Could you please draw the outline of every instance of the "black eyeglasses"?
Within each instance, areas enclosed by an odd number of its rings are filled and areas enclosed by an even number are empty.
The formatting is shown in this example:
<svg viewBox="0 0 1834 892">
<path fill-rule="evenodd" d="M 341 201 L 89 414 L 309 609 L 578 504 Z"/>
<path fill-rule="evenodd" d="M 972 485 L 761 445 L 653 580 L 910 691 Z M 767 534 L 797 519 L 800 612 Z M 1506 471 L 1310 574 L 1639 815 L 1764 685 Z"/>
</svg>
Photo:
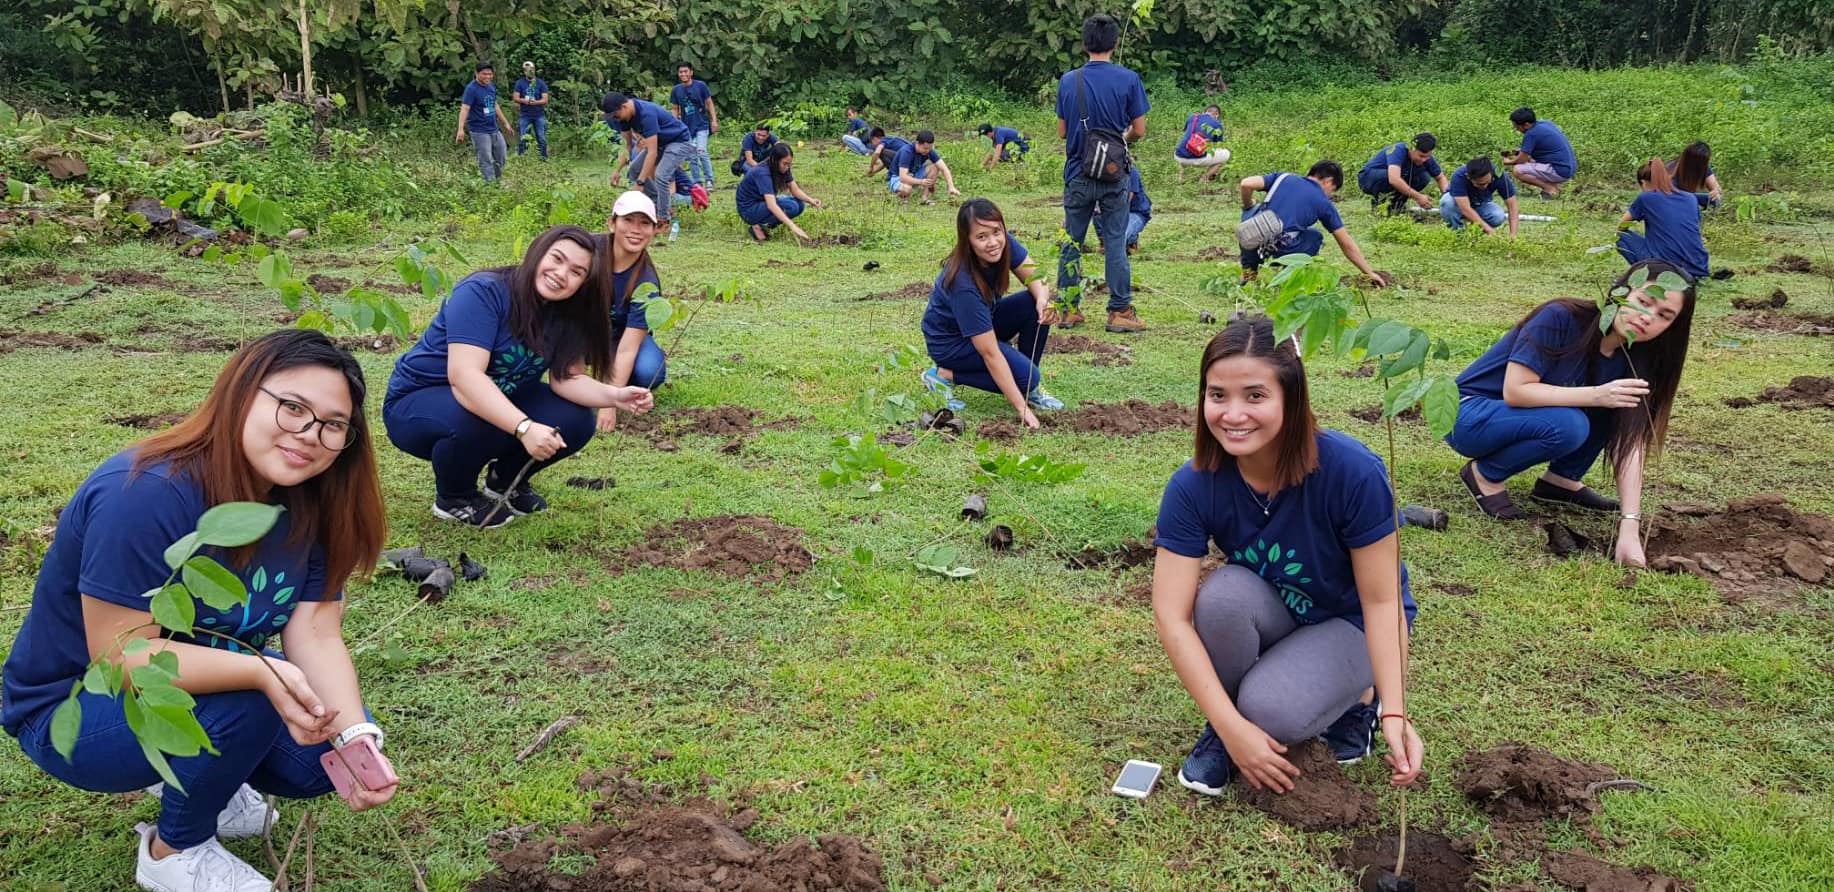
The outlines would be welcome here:
<svg viewBox="0 0 1834 892">
<path fill-rule="evenodd" d="M 276 400 L 275 422 L 282 430 L 292 433 L 305 433 L 318 425 L 318 439 L 324 447 L 333 451 L 343 451 L 350 443 L 352 425 L 348 421 L 321 419 L 306 405 L 298 401 L 284 397 L 260 386 L 261 391 Z"/>
</svg>

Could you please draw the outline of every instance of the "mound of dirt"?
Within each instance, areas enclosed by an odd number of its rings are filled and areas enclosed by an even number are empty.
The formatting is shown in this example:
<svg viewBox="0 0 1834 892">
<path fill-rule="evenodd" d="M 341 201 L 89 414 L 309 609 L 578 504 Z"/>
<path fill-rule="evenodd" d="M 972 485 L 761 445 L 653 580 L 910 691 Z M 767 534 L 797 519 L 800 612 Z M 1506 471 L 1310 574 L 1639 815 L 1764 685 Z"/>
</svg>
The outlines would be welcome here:
<svg viewBox="0 0 1834 892">
<path fill-rule="evenodd" d="M 307 277 L 306 282 L 315 290 L 322 295 L 335 295 L 342 294 L 350 288 L 350 282 L 346 279 L 320 274 L 312 274 Z"/>
<path fill-rule="evenodd" d="M 1153 537 L 1150 533 L 1145 539 L 1125 541 L 1119 545 L 1111 548 L 1091 546 L 1065 556 L 1068 569 L 1082 570 L 1106 568 L 1120 570 L 1153 564 L 1157 550 L 1151 541 Z"/>
<path fill-rule="evenodd" d="M 1080 408 L 1038 416 L 1042 425 L 1046 429 L 1065 429 L 1082 433 L 1097 433 L 1112 436 L 1134 436 L 1154 432 L 1189 428 L 1192 423 L 1191 408 L 1174 401 L 1152 404 L 1136 398 L 1117 403 L 1084 402 Z M 983 438 L 1003 442 L 1016 442 L 1027 430 L 1017 418 L 998 418 L 981 424 L 976 432 Z"/>
<path fill-rule="evenodd" d="M 101 284 L 113 286 L 141 286 L 166 287 L 174 284 L 159 274 L 135 269 L 119 268 L 106 271 L 95 276 L 95 281 Z"/>
<path fill-rule="evenodd" d="M 766 429 L 774 430 L 793 429 L 799 424 L 794 418 L 787 418 L 767 424 L 759 424 L 755 410 L 737 405 L 724 405 L 713 407 L 684 407 L 665 412 L 652 411 L 643 415 L 620 414 L 619 430 L 634 435 L 645 436 L 660 449 L 665 444 L 673 445 L 672 438 L 685 434 L 693 434 L 725 438 L 748 438 L 758 431 Z"/>
<path fill-rule="evenodd" d="M 1782 308 L 1788 304 L 1788 294 L 1780 288 L 1774 290 L 1768 298 L 1752 298 L 1736 297 L 1731 300 L 1732 304 L 1735 308 L 1747 310 L 1772 309 Z"/>
<path fill-rule="evenodd" d="M 1470 859 L 1473 849 L 1468 843 L 1449 839 L 1429 832 L 1415 831 L 1409 833 L 1404 878 L 1412 880 L 1420 892 L 1465 892 L 1472 887 L 1473 866 Z M 1365 892 L 1376 892 L 1378 877 L 1394 868 L 1398 847 L 1398 838 L 1394 833 L 1356 837 L 1336 854 L 1336 863 L 1347 872 L 1360 877 L 1357 888 Z"/>
<path fill-rule="evenodd" d="M 1243 802 L 1278 820 L 1306 831 L 1345 830 L 1375 821 L 1379 818 L 1376 796 L 1351 780 L 1337 763 L 1328 746 L 1317 738 L 1291 747 L 1284 755 L 1301 772 L 1292 790 L 1282 794 L 1253 788 L 1238 774 L 1235 781 L 1235 795 Z"/>
<path fill-rule="evenodd" d="M 1811 273 L 1814 268 L 1812 261 L 1808 258 L 1800 255 L 1786 254 L 1778 257 L 1769 265 L 1768 270 L 1774 272 L 1797 273 Z"/>
<path fill-rule="evenodd" d="M 120 425 L 148 431 L 164 430 L 187 418 L 190 413 L 184 412 L 174 412 L 170 413 L 116 416 L 105 418 L 107 423 Z"/>
<path fill-rule="evenodd" d="M 1775 403 L 1786 409 L 1825 408 L 1834 408 L 1834 378 L 1804 375 L 1792 378 L 1788 386 L 1782 387 L 1771 386 L 1766 388 L 1755 398 L 1734 398 L 1724 401 L 1727 406 L 1733 408 L 1747 408 L 1758 402 Z"/>
<path fill-rule="evenodd" d="M 1728 317 L 1729 321 L 1742 327 L 1763 331 L 1814 336 L 1834 335 L 1834 314 L 1784 314 L 1759 311 L 1733 314 Z"/>
<path fill-rule="evenodd" d="M 745 834 L 760 817 L 754 809 L 738 810 L 700 797 L 673 804 L 661 789 L 619 774 L 588 775 L 580 779 L 583 788 L 598 787 L 603 798 L 592 806 L 601 817 L 591 824 L 562 827 L 558 838 L 527 840 L 531 828 L 515 827 L 491 835 L 494 844 L 510 846 L 491 855 L 498 868 L 469 887 L 474 892 L 765 892 L 769 890 L 806 890 L 810 892 L 880 892 L 885 889 L 882 858 L 854 837 L 839 834 L 789 840 L 772 847 L 748 839 Z M 568 873 L 548 867 L 558 854 L 584 856 L 591 864 L 581 873 Z"/>
<path fill-rule="evenodd" d="M 1489 750 L 1468 752 L 1463 758 L 1453 785 L 1493 818 L 1509 822 L 1531 822 L 1560 817 L 1588 818 L 1598 808 L 1597 785 L 1621 778 L 1610 766 L 1567 759 L 1536 747 L 1515 743 L 1505 743 Z"/>
<path fill-rule="evenodd" d="M 1542 864 L 1551 878 L 1564 887 L 1582 892 L 1686 892 L 1694 887 L 1684 881 L 1660 874 L 1648 867 L 1626 867 L 1612 864 L 1578 852 L 1550 852 L 1542 860 Z M 1410 845 L 1410 864 L 1412 854 Z"/>
<path fill-rule="evenodd" d="M 927 297 L 932 291 L 933 283 L 927 281 L 911 282 L 900 288 L 887 291 L 871 293 L 857 299 L 862 301 L 885 300 L 903 300 Z"/>
<path fill-rule="evenodd" d="M 1834 521 L 1823 515 L 1798 513 L 1789 507 L 1784 496 L 1773 492 L 1730 501 L 1724 511 L 1696 517 L 1670 519 L 1674 511 L 1657 518 L 1647 549 L 1651 569 L 1695 574 L 1712 581 L 1729 600 L 1782 601 L 1782 593 L 1793 590 L 1797 579 L 1814 585 L 1826 581 L 1834 570 Z"/>
<path fill-rule="evenodd" d="M 640 542 L 627 549 L 622 556 L 624 563 L 694 570 L 705 570 L 736 578 L 751 577 L 774 582 L 807 570 L 813 563 L 813 556 L 802 544 L 803 530 L 778 524 L 765 515 L 720 515 L 683 519 L 649 528 Z"/>
<path fill-rule="evenodd" d="M 1058 335 L 1047 341 L 1046 354 L 1077 354 L 1082 353 L 1105 354 L 1125 354 L 1133 352 L 1131 347 L 1113 342 L 1104 341 L 1081 335 Z"/>
</svg>

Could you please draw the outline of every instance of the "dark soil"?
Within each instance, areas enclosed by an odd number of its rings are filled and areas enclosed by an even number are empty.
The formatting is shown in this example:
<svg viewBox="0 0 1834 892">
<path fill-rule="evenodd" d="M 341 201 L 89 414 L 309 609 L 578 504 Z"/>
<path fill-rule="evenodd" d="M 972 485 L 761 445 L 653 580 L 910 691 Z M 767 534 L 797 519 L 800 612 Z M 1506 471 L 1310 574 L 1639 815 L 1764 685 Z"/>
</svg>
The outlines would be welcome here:
<svg viewBox="0 0 1834 892">
<path fill-rule="evenodd" d="M 1379 405 L 1350 410 L 1349 414 L 1353 417 L 1366 423 L 1379 425 L 1383 423 L 1383 408 Z M 1415 405 L 1401 412 L 1397 417 L 1397 421 L 1404 423 L 1421 423 L 1423 415 L 1419 406 Z"/>
<path fill-rule="evenodd" d="M 1353 378 L 1367 378 L 1374 377 L 1376 371 L 1374 366 L 1369 364 L 1365 364 L 1350 370 L 1343 370 L 1339 372 L 1340 377 Z"/>
<path fill-rule="evenodd" d="M 814 247 L 851 246 L 858 246 L 862 240 L 858 234 L 846 233 L 825 235 L 815 238 L 808 243 Z"/>
<path fill-rule="evenodd" d="M 95 276 L 95 281 L 101 284 L 115 286 L 140 286 L 169 287 L 175 284 L 158 274 L 140 270 L 121 268 L 106 271 Z"/>
<path fill-rule="evenodd" d="M 1542 749 L 1515 743 L 1505 743 L 1489 750 L 1468 752 L 1461 761 L 1454 785 L 1492 818 L 1508 822 L 1528 822 L 1565 817 L 1588 818 L 1599 806 L 1595 784 L 1621 778 L 1618 772 L 1608 766 L 1567 759 Z"/>
<path fill-rule="evenodd" d="M 1079 335 L 1059 335 L 1047 341 L 1046 354 L 1073 354 L 1086 353 L 1106 355 L 1129 355 L 1133 350 L 1129 346 Z"/>
<path fill-rule="evenodd" d="M 57 265 L 54 261 L 46 260 L 35 265 L 19 268 L 0 276 L 0 285 L 27 284 L 48 279 L 59 278 L 64 284 L 71 285 L 81 284 L 81 276 L 71 274 L 60 277 Z"/>
<path fill-rule="evenodd" d="M 1813 336 L 1834 335 L 1834 314 L 1785 314 L 1760 311 L 1733 314 L 1727 318 L 1733 324 L 1752 329 L 1787 334 L 1797 334 Z"/>
<path fill-rule="evenodd" d="M 934 283 L 926 281 L 908 283 L 901 288 L 868 294 L 857 299 L 864 301 L 875 300 L 901 300 L 923 298 L 930 295 Z"/>
<path fill-rule="evenodd" d="M 1126 541 L 1112 548 L 1088 547 L 1079 552 L 1066 555 L 1067 568 L 1081 570 L 1106 568 L 1118 570 L 1149 565 L 1155 560 L 1156 550 L 1150 540 L 1154 537 L 1150 535 L 1143 539 Z"/>
<path fill-rule="evenodd" d="M 1767 269 L 1774 272 L 1799 273 L 1811 273 L 1814 268 L 1812 261 L 1808 258 L 1800 255 L 1790 254 L 1778 256 Z"/>
<path fill-rule="evenodd" d="M 1255 789 L 1238 775 L 1235 782 L 1235 794 L 1240 800 L 1276 819 L 1305 831 L 1344 830 L 1379 820 L 1376 796 L 1349 778 L 1337 763 L 1329 748 L 1320 740 L 1314 739 L 1291 747 L 1284 755 L 1301 773 L 1293 789 L 1283 794 Z"/>
<path fill-rule="evenodd" d="M 734 808 L 701 797 L 672 803 L 665 791 L 620 773 L 581 777 L 582 788 L 599 790 L 602 798 L 592 806 L 598 816 L 592 824 L 563 826 L 557 838 L 530 840 L 530 828 L 510 828 L 492 841 L 512 846 L 491 855 L 498 868 L 469 887 L 474 892 L 773 892 L 780 889 L 819 892 L 879 892 L 884 889 L 882 858 L 853 836 L 839 835 L 792 839 L 772 847 L 751 841 L 745 835 L 760 818 L 756 810 Z M 548 870 L 555 854 L 588 855 L 592 865 L 578 875 Z"/>
<path fill-rule="evenodd" d="M 1747 408 L 1759 402 L 1778 404 L 1785 409 L 1834 408 L 1834 377 L 1806 376 L 1793 377 L 1788 385 L 1783 387 L 1767 387 L 1756 398 L 1734 398 L 1726 400 L 1725 404 L 1732 408 Z"/>
<path fill-rule="evenodd" d="M 373 333 L 369 334 L 339 337 L 334 340 L 338 346 L 353 353 L 365 351 L 380 353 L 393 353 L 401 349 L 404 344 L 392 333 Z"/>
<path fill-rule="evenodd" d="M 350 288 L 350 282 L 346 279 L 320 274 L 312 274 L 307 277 L 306 282 L 315 290 L 322 295 L 335 295 L 342 294 Z"/>
<path fill-rule="evenodd" d="M 1786 306 L 1789 298 L 1786 292 L 1779 288 L 1774 290 L 1768 298 L 1752 298 L 1736 297 L 1732 299 L 1732 304 L 1736 309 L 1752 310 L 1781 308 Z"/>
<path fill-rule="evenodd" d="M 737 578 L 752 577 L 775 582 L 801 573 L 813 565 L 813 555 L 802 545 L 803 531 L 758 515 L 718 516 L 683 519 L 650 528 L 639 542 L 621 555 L 625 563 L 694 570 L 706 570 Z"/>
<path fill-rule="evenodd" d="M 421 286 L 395 282 L 388 283 L 366 283 L 364 287 L 367 287 L 402 295 L 414 295 L 423 293 Z"/>
<path fill-rule="evenodd" d="M 233 352 L 241 347 L 241 342 L 235 339 L 183 331 L 175 333 L 175 340 L 178 348 L 187 352 Z"/>
<path fill-rule="evenodd" d="M 158 414 L 114 416 L 105 419 L 108 423 L 126 426 L 142 430 L 155 431 L 166 429 L 185 419 L 191 413 L 185 412 L 173 412 Z"/>
<path fill-rule="evenodd" d="M 891 429 L 880 434 L 877 438 L 877 442 L 882 445 L 902 447 L 909 446 L 915 443 L 917 435 L 913 431 L 905 429 Z"/>
<path fill-rule="evenodd" d="M 1231 247 L 1218 245 L 1200 249 L 1197 255 L 1198 259 L 1204 261 L 1221 261 L 1239 258 L 1240 250 Z"/>
<path fill-rule="evenodd" d="M 1174 401 L 1155 404 L 1136 399 L 1131 399 L 1118 403 L 1105 403 L 1086 402 L 1078 409 L 1039 415 L 1042 427 L 1118 436 L 1133 436 L 1160 431 L 1188 429 L 1192 423 L 1192 412 L 1189 407 Z M 977 429 L 982 438 L 1008 443 L 1017 441 L 1027 430 L 1017 418 L 999 418 L 984 423 Z"/>
<path fill-rule="evenodd" d="M 1701 517 L 1677 517 L 1673 511 L 1657 516 L 1646 551 L 1652 570 L 1692 573 L 1712 581 L 1731 602 L 1751 600 L 1781 605 L 1799 581 L 1817 585 L 1829 579 L 1834 558 L 1834 520 L 1822 515 L 1799 513 L 1790 508 L 1782 494 L 1763 494 L 1730 501 L 1724 511 Z"/>
<path fill-rule="evenodd" d="M 646 436 L 658 448 L 673 451 L 673 437 L 687 434 L 746 439 L 762 429 L 793 429 L 799 424 L 794 418 L 788 418 L 767 424 L 759 424 L 755 410 L 737 405 L 725 405 L 714 407 L 685 407 L 666 412 L 653 411 L 642 415 L 621 414 L 618 430 L 634 435 Z"/>
<path fill-rule="evenodd" d="M 1472 887 L 1473 866 L 1470 859 L 1471 846 L 1429 832 L 1413 831 L 1408 834 L 1407 858 L 1404 878 L 1412 880 L 1420 892 L 1465 892 Z M 1361 877 L 1357 888 L 1365 892 L 1376 892 L 1378 877 L 1393 870 L 1396 859 L 1399 838 L 1393 834 L 1379 834 L 1354 838 L 1336 854 L 1336 863 L 1347 872 Z"/>
<path fill-rule="evenodd" d="M 100 334 L 92 332 L 81 332 L 73 335 L 51 332 L 0 331 L 0 354 L 9 353 L 19 348 L 38 347 L 47 347 L 73 351 L 96 347 L 105 343 L 106 338 Z"/>
<path fill-rule="evenodd" d="M 1675 878 L 1662 875 L 1647 867 L 1626 867 L 1605 862 L 1591 856 L 1576 852 L 1550 852 L 1542 860 L 1542 864 L 1551 878 L 1565 888 L 1587 892 L 1682 892 L 1693 888 L 1691 884 Z"/>
</svg>

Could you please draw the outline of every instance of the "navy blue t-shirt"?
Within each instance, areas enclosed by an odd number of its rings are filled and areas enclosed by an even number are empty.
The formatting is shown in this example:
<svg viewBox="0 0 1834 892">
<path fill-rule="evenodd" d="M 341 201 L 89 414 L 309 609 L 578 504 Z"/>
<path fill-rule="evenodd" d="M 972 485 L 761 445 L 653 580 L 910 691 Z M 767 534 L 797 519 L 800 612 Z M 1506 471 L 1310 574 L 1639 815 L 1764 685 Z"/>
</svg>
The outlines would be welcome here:
<svg viewBox="0 0 1834 892">
<path fill-rule="evenodd" d="M 880 161 L 890 167 L 892 173 L 896 173 L 896 169 L 893 163 L 901 151 L 912 144 L 900 137 L 888 135 L 881 138 L 878 148 Z"/>
<path fill-rule="evenodd" d="M 1516 189 L 1507 172 L 1495 172 L 1490 183 L 1483 187 L 1476 186 L 1472 181 L 1465 165 L 1460 165 L 1451 177 L 1448 193 L 1455 197 L 1466 197 L 1474 208 L 1490 202 L 1494 198 L 1510 199 L 1516 197 Z"/>
<path fill-rule="evenodd" d="M 849 118 L 848 126 L 846 131 L 849 135 L 870 130 L 870 124 L 862 118 L 856 116 Z"/>
<path fill-rule="evenodd" d="M 764 141 L 759 141 L 756 137 L 756 131 L 748 131 L 742 139 L 741 152 L 741 159 L 744 152 L 751 152 L 754 163 L 761 164 L 767 160 L 769 150 L 778 140 L 774 134 L 767 133 Z"/>
<path fill-rule="evenodd" d="M 1199 472 L 1188 462 L 1173 474 L 1163 493 L 1154 545 L 1188 558 L 1203 558 L 1213 541 L 1230 562 L 1254 571 L 1274 588 L 1297 623 L 1309 625 L 1340 617 L 1362 629 L 1363 615 L 1350 551 L 1376 543 L 1396 530 L 1393 499 L 1382 461 L 1362 443 L 1341 432 L 1322 430 L 1317 435 L 1318 467 L 1298 484 L 1275 492 L 1266 514 L 1230 458 L 1216 471 Z M 1410 624 L 1417 610 L 1404 566 L 1401 596 Z"/>
<path fill-rule="evenodd" d="M 764 207 L 765 195 L 774 195 L 778 191 L 774 184 L 769 164 L 759 164 L 748 169 L 740 181 L 736 191 L 736 205 L 742 216 L 755 216 L 760 213 L 769 213 Z M 785 185 L 793 181 L 793 171 L 785 175 Z"/>
<path fill-rule="evenodd" d="M 994 329 L 991 307 L 976 285 L 970 271 L 964 270 L 951 281 L 945 281 L 947 269 L 936 277 L 920 326 L 931 355 L 942 355 L 959 348 L 962 341 Z M 1017 272 L 1028 259 L 1028 250 L 1009 232 L 1007 236 L 1006 256 L 1010 270 Z M 1006 295 L 993 295 L 995 301 Z"/>
<path fill-rule="evenodd" d="M 941 160 L 940 155 L 933 149 L 919 153 L 915 144 L 905 144 L 898 151 L 890 168 L 894 174 L 907 169 L 912 177 L 923 178 L 928 164 Z"/>
<path fill-rule="evenodd" d="M 1188 151 L 1186 145 L 1193 133 L 1201 134 L 1207 140 L 1213 142 L 1223 139 L 1225 134 L 1223 126 L 1219 119 L 1206 113 L 1190 115 L 1183 133 L 1175 150 L 1175 155 L 1184 158 L 1197 158 L 1203 155 Z"/>
<path fill-rule="evenodd" d="M 1144 188 L 1143 182 L 1139 167 L 1135 166 L 1130 171 L 1128 186 L 1131 195 L 1129 209 L 1129 213 L 1141 216 L 1143 220 L 1151 220 L 1151 202 Z"/>
<path fill-rule="evenodd" d="M 1335 206 L 1319 184 L 1307 177 L 1292 173 L 1273 172 L 1263 176 L 1264 184 L 1271 196 L 1266 202 L 1285 224 L 1285 233 L 1297 233 L 1319 222 L 1323 222 L 1328 233 L 1343 227 L 1343 222 Z"/>
<path fill-rule="evenodd" d="M 635 106 L 635 112 L 628 121 L 611 120 L 612 126 L 622 132 L 635 131 L 639 139 L 656 136 L 658 150 L 673 143 L 687 140 L 691 137 L 687 127 L 666 110 L 652 102 L 639 99 L 631 99 Z"/>
<path fill-rule="evenodd" d="M 525 78 L 519 79 L 514 86 L 514 92 L 526 99 L 539 100 L 547 96 L 549 88 L 545 81 L 538 77 L 533 79 Z M 543 105 L 527 105 L 518 103 L 521 118 L 544 118 L 547 106 Z"/>
<path fill-rule="evenodd" d="M 1709 274 L 1709 256 L 1703 240 L 1700 223 L 1701 215 L 1699 201 L 1693 193 L 1681 191 L 1667 192 L 1647 190 L 1639 193 L 1628 208 L 1631 219 L 1645 223 L 1645 235 L 1655 256 L 1678 266 L 1689 278 L 1698 279 Z"/>
<path fill-rule="evenodd" d="M 467 132 L 496 132 L 499 128 L 496 115 L 497 92 L 494 84 L 487 86 L 474 80 L 467 84 L 461 102 L 470 108 L 466 124 Z"/>
<path fill-rule="evenodd" d="M 1535 371 L 1543 383 L 1564 387 L 1593 386 L 1626 377 L 1629 369 L 1626 352 L 1621 348 L 1608 358 L 1589 350 L 1587 355 L 1558 355 L 1584 339 L 1595 320 L 1581 318 L 1563 304 L 1554 304 L 1541 309 L 1519 326 L 1514 327 L 1457 377 L 1460 396 L 1477 396 L 1502 400 L 1507 365 L 1514 361 Z"/>
<path fill-rule="evenodd" d="M 680 120 L 691 133 L 710 129 L 711 123 L 706 111 L 706 103 L 711 100 L 711 92 L 709 86 L 703 81 L 694 78 L 689 84 L 678 83 L 671 89 L 670 102 L 680 108 L 681 112 Z"/>
<path fill-rule="evenodd" d="M 1066 157 L 1063 180 L 1068 184 L 1078 175 L 1079 161 L 1084 146 L 1085 134 L 1082 119 L 1086 117 L 1090 127 L 1125 134 L 1134 119 L 1146 115 L 1151 108 L 1141 80 L 1132 69 L 1109 62 L 1090 61 L 1080 69 L 1066 73 L 1059 80 L 1055 115 L 1065 123 Z M 1082 77 L 1087 115 L 1079 114 L 1077 83 L 1079 79 L 1076 71 L 1086 72 Z"/>
<path fill-rule="evenodd" d="M 1539 120 L 1522 134 L 1520 150 L 1530 156 L 1534 162 L 1549 164 L 1561 177 L 1570 179 L 1575 173 L 1576 159 L 1572 145 L 1562 130 L 1550 121 Z"/>
<path fill-rule="evenodd" d="M 1412 163 L 1407 144 L 1403 141 L 1390 145 L 1379 151 L 1366 163 L 1362 170 L 1366 173 L 1378 172 L 1385 176 L 1387 167 L 1393 165 L 1400 167 L 1403 180 L 1408 180 L 1417 166 Z M 1442 169 L 1436 158 L 1429 156 L 1423 164 L 1418 166 L 1426 171 L 1429 177 L 1436 178 L 1441 175 Z"/>
<path fill-rule="evenodd" d="M 1021 134 L 1017 129 L 1003 126 L 997 126 L 992 129 L 990 135 L 993 145 L 997 147 L 1010 143 L 1015 143 L 1020 140 Z"/>
<path fill-rule="evenodd" d="M 473 273 L 459 282 L 414 346 L 399 358 L 388 385 L 387 399 L 425 387 L 450 387 L 446 369 L 450 344 L 464 344 L 487 349 L 491 355 L 486 372 L 505 395 L 512 394 L 526 383 L 539 379 L 547 369 L 546 360 L 538 354 L 538 345 L 524 344 L 510 332 L 511 297 L 507 277 L 492 270 Z"/>
<path fill-rule="evenodd" d="M 202 487 L 193 478 L 162 462 L 132 474 L 133 447 L 108 459 L 83 482 L 60 515 L 54 537 L 38 573 L 32 604 L 4 665 L 4 711 L 0 716 L 8 733 L 17 736 L 25 722 L 68 696 L 73 681 L 82 678 L 89 662 L 80 595 L 141 611 L 150 611 L 149 593 L 163 586 L 170 573 L 163 550 L 192 531 L 207 507 Z M 247 648 L 209 635 L 175 638 L 193 644 L 246 653 L 277 640 L 300 601 L 338 600 L 342 593 L 325 591 L 325 559 L 322 547 L 288 545 L 289 516 L 285 511 L 245 565 L 233 566 L 226 552 L 212 548 L 202 552 L 224 563 L 247 586 L 250 603 L 220 611 L 196 600 L 196 625 L 245 642 Z"/>
<path fill-rule="evenodd" d="M 633 263 L 631 267 L 613 273 L 612 280 L 613 307 L 610 316 L 614 340 L 628 327 L 648 331 L 645 304 L 654 294 L 645 296 L 649 289 L 644 286 L 646 282 L 660 292 L 660 282 L 653 263 L 640 275 L 632 287 L 630 278 L 639 264 Z M 626 286 L 631 287 L 630 298 L 626 297 Z"/>
</svg>

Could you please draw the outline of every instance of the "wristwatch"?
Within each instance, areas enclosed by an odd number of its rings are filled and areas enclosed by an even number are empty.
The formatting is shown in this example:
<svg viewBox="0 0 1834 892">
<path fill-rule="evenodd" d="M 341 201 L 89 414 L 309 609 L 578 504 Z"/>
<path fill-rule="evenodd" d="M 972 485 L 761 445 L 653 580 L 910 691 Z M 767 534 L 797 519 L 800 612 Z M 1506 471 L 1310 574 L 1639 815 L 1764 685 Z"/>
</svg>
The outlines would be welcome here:
<svg viewBox="0 0 1834 892">
<path fill-rule="evenodd" d="M 360 722 L 352 725 L 337 735 L 332 742 L 334 748 L 340 749 L 352 742 L 358 737 L 365 735 L 374 736 L 377 750 L 382 750 L 384 742 L 384 735 L 380 727 L 371 722 Z"/>
<path fill-rule="evenodd" d="M 525 416 L 515 427 L 513 433 L 515 438 L 519 440 L 524 436 L 532 425 L 532 419 Z"/>
</svg>

